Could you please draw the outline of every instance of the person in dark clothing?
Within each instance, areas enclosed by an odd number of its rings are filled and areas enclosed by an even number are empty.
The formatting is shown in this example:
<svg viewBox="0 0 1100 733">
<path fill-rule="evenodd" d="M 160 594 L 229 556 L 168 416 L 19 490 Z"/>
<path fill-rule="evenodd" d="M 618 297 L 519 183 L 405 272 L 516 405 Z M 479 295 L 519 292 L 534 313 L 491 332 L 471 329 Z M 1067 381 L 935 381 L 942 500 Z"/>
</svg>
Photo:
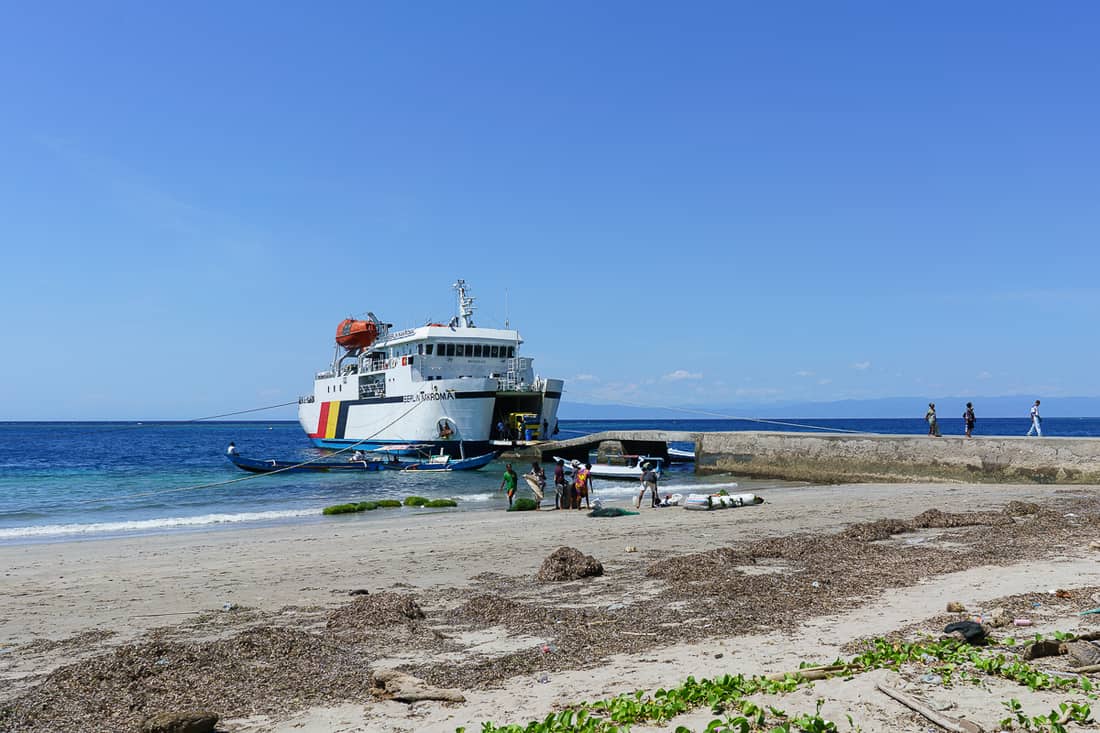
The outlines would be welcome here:
<svg viewBox="0 0 1100 733">
<path fill-rule="evenodd" d="M 963 417 L 965 424 L 965 437 L 972 437 L 972 433 L 976 419 L 972 403 L 968 401 Z"/>
<path fill-rule="evenodd" d="M 571 507 L 572 503 L 572 498 L 568 490 L 564 467 L 564 460 L 559 459 L 556 463 L 554 471 L 555 497 L 555 509 L 565 509 Z"/>
</svg>

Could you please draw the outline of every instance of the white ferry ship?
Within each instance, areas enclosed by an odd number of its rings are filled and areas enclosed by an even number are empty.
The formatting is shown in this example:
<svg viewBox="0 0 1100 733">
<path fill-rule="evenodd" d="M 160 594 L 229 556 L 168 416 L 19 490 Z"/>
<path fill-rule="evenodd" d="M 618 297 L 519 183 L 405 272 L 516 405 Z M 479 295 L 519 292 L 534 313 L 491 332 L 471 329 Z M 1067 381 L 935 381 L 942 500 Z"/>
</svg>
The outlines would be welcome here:
<svg viewBox="0 0 1100 733">
<path fill-rule="evenodd" d="M 453 287 L 457 291 L 458 313 L 448 324 L 433 323 L 396 332 L 369 312 L 366 320 L 344 319 L 337 328 L 335 354 L 330 368 L 315 375 L 313 394 L 299 398 L 299 422 L 316 447 L 380 449 L 412 443 L 443 450 L 450 455 L 475 455 L 491 450 L 491 440 L 549 438 L 557 426 L 557 413 L 564 380 L 539 378 L 533 371 L 533 360 L 518 353 L 522 340 L 517 330 L 478 328 L 473 324 L 474 298 L 468 295 L 465 280 L 458 280 Z"/>
</svg>

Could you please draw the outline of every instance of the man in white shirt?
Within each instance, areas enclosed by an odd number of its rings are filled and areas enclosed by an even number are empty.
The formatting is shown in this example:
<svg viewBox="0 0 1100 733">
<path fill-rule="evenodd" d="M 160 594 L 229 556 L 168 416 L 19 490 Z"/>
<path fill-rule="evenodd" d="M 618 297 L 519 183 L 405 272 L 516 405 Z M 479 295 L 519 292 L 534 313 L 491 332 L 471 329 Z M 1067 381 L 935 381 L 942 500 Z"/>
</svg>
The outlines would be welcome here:
<svg viewBox="0 0 1100 733">
<path fill-rule="evenodd" d="M 240 454 L 239 452 L 234 443 L 235 442 L 230 442 L 228 447 L 226 453 L 231 456 Z"/>
<path fill-rule="evenodd" d="M 1041 418 L 1039 414 L 1039 410 L 1040 400 L 1036 400 L 1030 410 L 1031 426 L 1025 437 L 1030 437 L 1033 433 L 1038 437 L 1042 437 L 1041 424 Z"/>
</svg>

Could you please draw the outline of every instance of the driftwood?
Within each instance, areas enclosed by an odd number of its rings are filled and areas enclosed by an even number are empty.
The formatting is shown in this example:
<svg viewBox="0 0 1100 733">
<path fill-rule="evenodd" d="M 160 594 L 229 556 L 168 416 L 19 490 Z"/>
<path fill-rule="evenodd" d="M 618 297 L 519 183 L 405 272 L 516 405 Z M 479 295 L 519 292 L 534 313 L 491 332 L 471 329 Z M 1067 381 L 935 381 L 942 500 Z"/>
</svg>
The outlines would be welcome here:
<svg viewBox="0 0 1100 733">
<path fill-rule="evenodd" d="M 811 681 L 824 679 L 839 672 L 852 668 L 846 665 L 827 665 L 823 666 L 802 668 L 791 672 L 775 673 L 768 675 L 766 679 L 774 681 L 780 681 L 785 679 L 789 676 L 801 677 Z"/>
<path fill-rule="evenodd" d="M 378 669 L 372 675 L 372 691 L 376 696 L 396 700 L 400 702 L 409 703 L 427 700 L 450 702 L 465 702 L 465 698 L 459 690 L 434 687 L 420 679 L 393 669 Z"/>
<path fill-rule="evenodd" d="M 1070 672 L 1077 673 L 1091 673 L 1100 672 L 1100 665 L 1090 665 L 1086 666 L 1080 667 L 1070 669 Z"/>
<path fill-rule="evenodd" d="M 925 717 L 930 721 L 944 729 L 953 733 L 984 733 L 984 729 L 972 721 L 957 719 L 938 712 L 921 702 L 901 692 L 895 688 L 885 686 L 881 684 L 876 684 L 877 689 L 895 700 Z"/>
</svg>

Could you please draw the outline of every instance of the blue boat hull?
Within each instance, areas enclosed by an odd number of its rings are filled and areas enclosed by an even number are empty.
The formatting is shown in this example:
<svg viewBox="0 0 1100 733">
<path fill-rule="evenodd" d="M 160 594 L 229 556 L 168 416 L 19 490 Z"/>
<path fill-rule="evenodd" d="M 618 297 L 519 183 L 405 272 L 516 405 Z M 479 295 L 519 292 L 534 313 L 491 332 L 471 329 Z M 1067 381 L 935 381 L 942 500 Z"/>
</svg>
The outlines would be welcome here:
<svg viewBox="0 0 1100 733">
<path fill-rule="evenodd" d="M 494 451 L 479 456 L 463 459 L 453 459 L 445 463 L 433 463 L 429 461 L 413 462 L 414 463 L 402 462 L 398 470 L 411 471 L 438 471 L 476 470 L 486 466 L 496 458 L 498 454 Z M 398 468 L 393 464 L 387 464 L 388 468 Z"/>
<path fill-rule="evenodd" d="M 319 461 L 311 463 L 307 463 L 269 459 L 264 460 L 247 458 L 237 455 L 228 455 L 227 459 L 242 470 L 253 473 L 294 472 L 319 472 L 342 473 L 385 470 L 391 466 L 383 462 L 377 461 L 347 461 L 343 462 L 327 461 Z"/>
</svg>

